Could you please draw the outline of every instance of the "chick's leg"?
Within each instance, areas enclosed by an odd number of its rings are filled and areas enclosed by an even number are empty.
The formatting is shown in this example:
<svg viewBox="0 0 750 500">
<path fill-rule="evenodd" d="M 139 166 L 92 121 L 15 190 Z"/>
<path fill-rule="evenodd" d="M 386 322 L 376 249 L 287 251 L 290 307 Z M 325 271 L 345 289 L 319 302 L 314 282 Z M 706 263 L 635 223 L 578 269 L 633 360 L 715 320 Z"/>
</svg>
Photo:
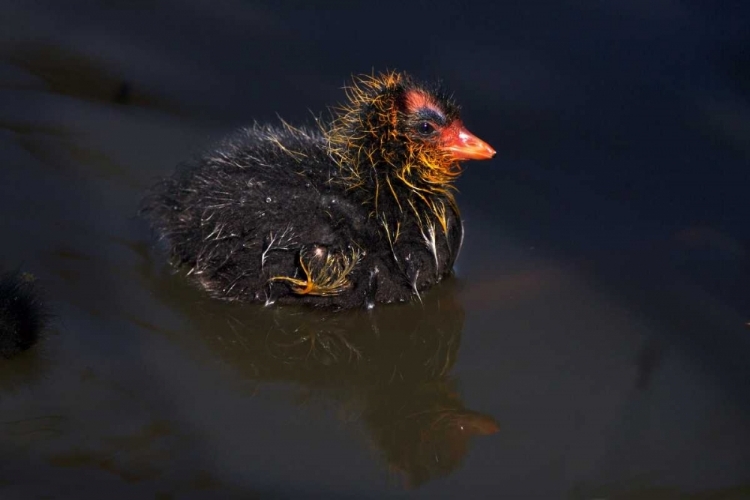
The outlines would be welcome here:
<svg viewBox="0 0 750 500">
<path fill-rule="evenodd" d="M 353 248 L 342 250 L 331 250 L 324 246 L 314 245 L 300 249 L 299 260 L 299 268 L 302 277 L 276 276 L 270 277 L 269 282 L 284 282 L 288 283 L 293 293 L 298 295 L 331 296 L 339 295 L 351 287 L 349 276 L 361 259 L 362 254 L 360 250 Z"/>
</svg>

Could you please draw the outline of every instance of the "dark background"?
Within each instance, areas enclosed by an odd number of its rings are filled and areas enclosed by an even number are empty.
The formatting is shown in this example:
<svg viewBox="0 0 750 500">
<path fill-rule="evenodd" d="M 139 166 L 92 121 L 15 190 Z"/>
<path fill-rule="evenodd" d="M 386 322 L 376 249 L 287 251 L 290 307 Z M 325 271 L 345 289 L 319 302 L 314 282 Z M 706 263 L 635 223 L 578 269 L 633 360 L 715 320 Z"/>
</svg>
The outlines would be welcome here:
<svg viewBox="0 0 750 500">
<path fill-rule="evenodd" d="M 23 266 L 44 282 L 59 321 L 40 358 L 2 369 L 10 388 L 0 396 L 0 492 L 13 499 L 47 494 L 86 499 L 117 490 L 126 498 L 166 495 L 212 498 L 258 492 L 262 497 L 310 494 L 492 498 L 725 498 L 750 498 L 750 398 L 746 387 L 750 371 L 750 230 L 746 223 L 750 210 L 750 3 L 664 0 L 553 2 L 295 2 L 203 1 L 15 2 L 0 3 L 0 212 L 3 267 Z M 136 214 L 138 200 L 152 181 L 238 126 L 278 119 L 303 124 L 343 99 L 341 88 L 353 73 L 400 69 L 422 78 L 441 78 L 455 93 L 468 128 L 499 151 L 494 161 L 469 164 L 457 187 L 467 230 L 465 250 L 457 266 L 463 322 L 461 348 L 453 371 L 466 405 L 495 416 L 501 431 L 476 440 L 460 469 L 407 493 L 387 478 L 381 463 L 332 415 L 302 409 L 280 396 L 250 399 L 231 387 L 243 380 L 181 337 L 153 333 L 164 328 L 180 329 L 194 321 L 156 296 L 157 285 L 138 274 L 152 241 Z M 166 445 L 169 461 L 142 452 L 137 467 L 156 467 L 162 474 L 133 481 L 115 471 L 134 449 L 101 445 L 141 421 L 166 421 L 188 444 Z M 208 472 L 211 481 L 176 489 L 195 467 Z M 209 368 L 191 369 L 196 356 Z"/>
</svg>

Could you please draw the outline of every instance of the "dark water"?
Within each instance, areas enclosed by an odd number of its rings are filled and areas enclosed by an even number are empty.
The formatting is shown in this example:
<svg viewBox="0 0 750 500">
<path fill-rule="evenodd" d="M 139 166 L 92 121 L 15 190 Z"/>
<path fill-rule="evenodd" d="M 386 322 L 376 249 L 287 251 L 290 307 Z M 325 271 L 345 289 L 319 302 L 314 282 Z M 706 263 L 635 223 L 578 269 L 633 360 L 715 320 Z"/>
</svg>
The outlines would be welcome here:
<svg viewBox="0 0 750 500">
<path fill-rule="evenodd" d="M 637 1 L 450 5 L 442 2 L 287 4 L 192 0 L 181 2 L 102 2 L 100 7 L 67 2 L 4 2 L 0 24 L 0 265 L 24 268 L 41 280 L 57 317 L 48 337 L 37 349 L 0 366 L 0 498 L 17 498 L 422 498 L 750 499 L 750 242 L 748 189 L 750 185 L 750 44 L 748 7 L 739 2 Z M 151 181 L 237 126 L 282 117 L 298 124 L 342 99 L 340 88 L 350 74 L 388 67 L 446 80 L 463 106 L 466 125 L 500 152 L 494 161 L 470 165 L 458 185 L 467 234 L 456 278 L 425 295 L 423 303 L 332 316 L 287 308 L 274 310 L 213 303 L 169 272 L 146 226 L 135 216 L 138 200 Z"/>
</svg>

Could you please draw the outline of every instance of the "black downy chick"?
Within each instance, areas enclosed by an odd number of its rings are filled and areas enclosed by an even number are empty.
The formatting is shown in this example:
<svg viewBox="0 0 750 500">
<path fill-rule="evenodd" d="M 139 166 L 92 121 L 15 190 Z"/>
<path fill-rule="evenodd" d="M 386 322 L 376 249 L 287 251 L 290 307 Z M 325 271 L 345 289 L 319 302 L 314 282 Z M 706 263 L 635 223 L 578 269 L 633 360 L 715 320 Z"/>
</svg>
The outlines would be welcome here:
<svg viewBox="0 0 750 500">
<path fill-rule="evenodd" d="M 495 151 L 463 127 L 457 104 L 436 86 L 424 85 L 401 73 L 394 72 L 357 78 L 347 90 L 348 104 L 335 110 L 333 119 L 316 130 L 306 128 L 259 126 L 244 129 L 202 158 L 183 166 L 172 176 L 158 183 L 144 201 L 143 212 L 168 244 L 173 264 L 187 267 L 189 276 L 215 298 L 261 302 L 269 305 L 278 302 L 347 308 L 410 300 L 451 273 L 463 240 L 463 229 L 451 184 L 461 172 L 460 160 L 493 158 Z"/>
</svg>

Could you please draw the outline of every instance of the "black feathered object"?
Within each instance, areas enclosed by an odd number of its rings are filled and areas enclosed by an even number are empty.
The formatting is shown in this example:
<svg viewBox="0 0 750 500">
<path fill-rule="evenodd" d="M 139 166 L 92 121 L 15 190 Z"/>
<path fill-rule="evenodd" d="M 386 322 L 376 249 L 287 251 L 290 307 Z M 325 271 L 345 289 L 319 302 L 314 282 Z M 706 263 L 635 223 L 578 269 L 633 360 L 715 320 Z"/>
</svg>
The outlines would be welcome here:
<svg viewBox="0 0 750 500">
<path fill-rule="evenodd" d="M 187 274 L 214 297 L 227 300 L 244 300 L 265 303 L 286 302 L 345 308 L 408 300 L 449 275 L 461 246 L 463 230 L 451 183 L 461 173 L 460 160 L 493 158 L 495 150 L 467 131 L 460 120 L 458 106 L 439 87 L 422 84 L 403 74 L 394 72 L 357 78 L 347 90 L 348 104 L 335 110 L 333 119 L 316 129 L 296 128 L 284 123 L 279 127 L 256 125 L 238 132 L 215 150 L 192 163 L 181 166 L 174 175 L 160 182 L 144 200 L 143 212 L 168 244 L 174 265 L 187 267 Z"/>
<path fill-rule="evenodd" d="M 14 271 L 0 275 L 0 357 L 9 358 L 33 346 L 39 339 L 48 319 L 48 315 L 41 300 L 40 295 L 33 278 L 29 275 L 18 271 Z"/>
</svg>

